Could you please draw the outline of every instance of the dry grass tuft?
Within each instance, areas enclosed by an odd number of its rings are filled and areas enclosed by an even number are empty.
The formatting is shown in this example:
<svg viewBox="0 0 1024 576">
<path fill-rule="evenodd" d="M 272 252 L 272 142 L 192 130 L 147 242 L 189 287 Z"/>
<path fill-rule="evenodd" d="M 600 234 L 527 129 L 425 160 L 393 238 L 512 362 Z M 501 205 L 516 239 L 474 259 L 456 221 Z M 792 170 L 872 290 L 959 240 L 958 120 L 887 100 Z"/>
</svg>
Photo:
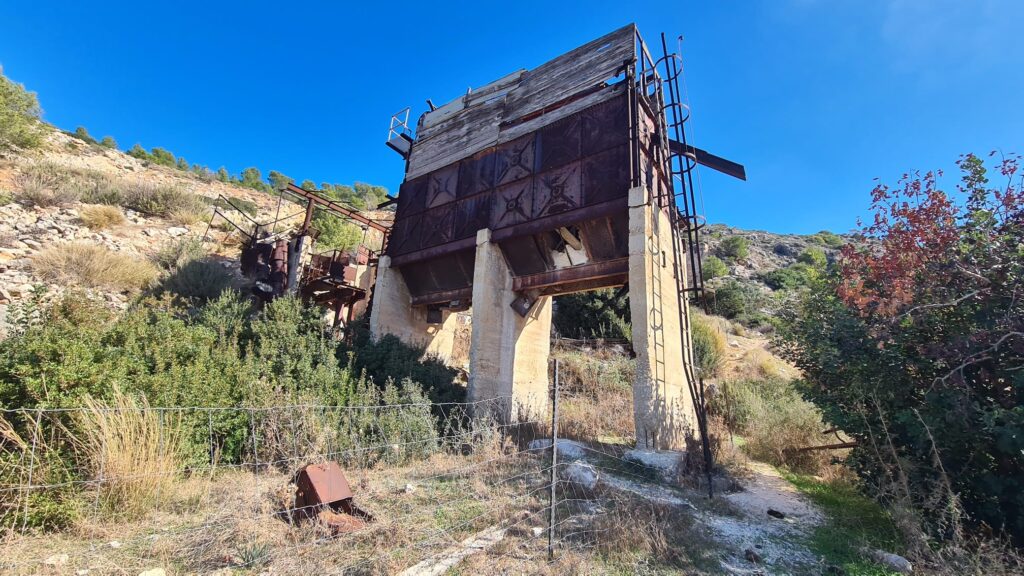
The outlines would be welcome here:
<svg viewBox="0 0 1024 576">
<path fill-rule="evenodd" d="M 104 510 L 111 516 L 133 518 L 166 501 L 173 493 L 177 476 L 183 465 L 182 451 L 184 440 L 179 422 L 174 413 L 167 414 L 151 409 L 144 397 L 135 397 L 115 388 L 109 403 L 86 396 L 83 411 L 75 413 L 75 438 L 78 449 L 84 455 L 89 473 L 98 482 L 99 498 Z"/>
<path fill-rule="evenodd" d="M 208 210 L 198 205 L 186 206 L 177 208 L 171 211 L 168 216 L 170 220 L 176 224 L 184 226 L 191 226 L 207 220 L 210 214 Z"/>
<path fill-rule="evenodd" d="M 101 230 L 123 224 L 126 218 L 119 207 L 107 205 L 90 205 L 83 207 L 80 211 L 80 218 L 85 225 L 92 230 Z"/>
<path fill-rule="evenodd" d="M 47 248 L 34 256 L 32 266 L 37 273 L 47 281 L 76 283 L 88 287 L 100 287 L 121 290 L 130 290 L 146 288 L 154 282 L 158 275 L 158 269 L 149 262 L 124 254 L 113 252 L 101 246 L 82 243 L 72 243 Z"/>
<path fill-rule="evenodd" d="M 635 362 L 622 352 L 606 348 L 575 350 L 556 347 L 554 354 L 560 364 L 560 388 L 564 399 L 560 407 L 560 435 L 574 439 L 615 441 L 631 439 L 634 435 L 632 384 L 636 367 Z"/>
</svg>

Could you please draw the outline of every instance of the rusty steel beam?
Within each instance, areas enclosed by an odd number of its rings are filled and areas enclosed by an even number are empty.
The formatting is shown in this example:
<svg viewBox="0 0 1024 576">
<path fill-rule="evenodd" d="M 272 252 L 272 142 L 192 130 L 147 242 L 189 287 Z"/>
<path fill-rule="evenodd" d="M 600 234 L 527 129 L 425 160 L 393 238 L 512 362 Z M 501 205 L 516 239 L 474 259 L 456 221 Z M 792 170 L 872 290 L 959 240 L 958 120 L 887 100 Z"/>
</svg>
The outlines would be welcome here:
<svg viewBox="0 0 1024 576">
<path fill-rule="evenodd" d="M 603 261 L 522 276 L 518 276 L 513 279 L 513 291 L 539 290 L 556 286 L 613 277 L 619 277 L 629 272 L 629 257 L 624 257 L 611 260 Z"/>
<path fill-rule="evenodd" d="M 391 265 L 396 268 L 406 264 L 430 259 L 476 247 L 476 235 L 470 237 L 423 249 L 391 257 Z"/>
<path fill-rule="evenodd" d="M 472 296 L 472 287 L 436 292 L 412 297 L 411 302 L 412 306 L 417 306 L 445 304 L 455 301 L 469 300 Z"/>
<path fill-rule="evenodd" d="M 391 228 L 382 224 L 363 215 L 358 211 L 347 208 L 336 202 L 326 198 L 319 194 L 313 191 L 306 190 L 291 183 L 288 183 L 284 191 L 288 193 L 305 199 L 340 217 L 347 218 L 365 225 L 376 230 L 386 234 Z"/>
<path fill-rule="evenodd" d="M 497 242 L 515 237 L 535 234 L 543 232 L 556 230 L 560 227 L 570 225 L 611 215 L 627 209 L 627 195 L 598 204 L 594 204 L 580 208 L 526 221 L 492 231 L 492 241 Z"/>
<path fill-rule="evenodd" d="M 691 158 L 697 163 L 730 176 L 746 181 L 746 175 L 744 166 L 695 147 L 670 139 L 669 144 L 671 152 Z"/>
</svg>

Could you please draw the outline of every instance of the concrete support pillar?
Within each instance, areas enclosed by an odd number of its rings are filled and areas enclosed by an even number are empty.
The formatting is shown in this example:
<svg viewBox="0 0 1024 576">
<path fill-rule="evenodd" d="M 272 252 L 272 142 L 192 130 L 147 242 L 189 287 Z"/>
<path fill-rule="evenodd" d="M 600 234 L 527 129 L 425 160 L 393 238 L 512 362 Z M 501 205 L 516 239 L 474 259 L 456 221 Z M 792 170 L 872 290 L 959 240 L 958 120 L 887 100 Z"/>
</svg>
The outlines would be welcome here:
<svg viewBox="0 0 1024 576">
<path fill-rule="evenodd" d="M 686 432 L 699 436 L 684 366 L 683 342 L 687 340 L 680 325 L 679 308 L 671 242 L 670 222 L 667 214 L 652 201 L 646 187 L 636 187 L 629 191 L 629 294 L 632 325 L 632 342 L 636 354 L 637 370 L 633 385 L 635 426 L 638 447 L 648 449 L 684 449 Z M 685 276 L 685 265 L 679 273 Z"/>
<path fill-rule="evenodd" d="M 410 293 L 400 271 L 391 267 L 390 256 L 380 256 L 373 293 L 374 303 L 371 311 L 370 326 L 372 339 L 376 340 L 387 334 L 392 334 L 407 344 L 424 348 L 426 355 L 436 357 L 446 362 L 451 359 L 456 338 L 458 323 L 457 315 L 444 311 L 442 324 L 427 324 L 426 307 L 412 307 Z"/>
<path fill-rule="evenodd" d="M 512 275 L 498 245 L 491 242 L 491 230 L 478 230 L 473 287 L 473 308 L 468 397 L 469 401 L 473 402 L 495 398 L 510 398 L 511 402 L 503 405 L 499 416 L 507 422 L 517 419 L 530 420 L 546 412 L 548 401 L 548 366 L 552 310 L 552 298 L 542 296 L 534 304 L 525 318 L 518 315 L 510 306 L 516 296 L 512 289 Z"/>
</svg>

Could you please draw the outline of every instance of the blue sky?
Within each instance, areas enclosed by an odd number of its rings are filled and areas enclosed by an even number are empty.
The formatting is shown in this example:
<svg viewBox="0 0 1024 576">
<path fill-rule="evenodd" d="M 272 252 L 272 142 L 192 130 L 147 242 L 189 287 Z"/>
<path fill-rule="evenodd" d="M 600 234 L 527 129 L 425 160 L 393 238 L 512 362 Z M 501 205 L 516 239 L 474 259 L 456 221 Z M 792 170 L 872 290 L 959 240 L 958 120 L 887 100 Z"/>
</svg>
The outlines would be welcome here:
<svg viewBox="0 0 1024 576">
<path fill-rule="evenodd" d="M 135 143 L 164 147 L 192 161 L 237 172 L 248 166 L 279 170 L 295 178 L 344 183 L 359 180 L 398 189 L 404 162 L 383 144 L 391 114 L 411 104 L 415 116 L 424 111 L 426 97 L 439 104 L 520 67 L 531 67 L 633 20 L 652 44 L 660 31 L 684 36 L 683 52 L 697 146 L 747 165 L 746 184 L 705 170 L 701 179 L 707 219 L 742 227 L 784 232 L 847 231 L 865 211 L 875 177 L 891 182 L 910 169 L 952 168 L 959 153 L 998 150 L 1023 152 L 1024 36 L 1024 2 L 1017 0 L 927 0 L 881 1 L 805 0 L 737 1 L 444 3 L 440 2 L 243 2 L 81 2 L 10 0 L 0 3 L 0 60 L 6 75 L 38 92 L 47 120 L 67 130 L 84 124 L 94 136 L 113 135 L 124 149 Z"/>
</svg>

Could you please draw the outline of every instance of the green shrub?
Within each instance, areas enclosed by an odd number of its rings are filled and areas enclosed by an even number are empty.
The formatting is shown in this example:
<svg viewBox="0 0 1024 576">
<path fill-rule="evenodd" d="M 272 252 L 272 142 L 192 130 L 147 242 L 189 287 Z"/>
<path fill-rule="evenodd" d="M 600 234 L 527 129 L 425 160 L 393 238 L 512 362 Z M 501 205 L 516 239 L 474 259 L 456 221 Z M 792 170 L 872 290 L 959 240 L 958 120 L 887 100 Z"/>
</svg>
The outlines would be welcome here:
<svg viewBox="0 0 1024 576">
<path fill-rule="evenodd" d="M 402 382 L 408 378 L 418 383 L 433 402 L 462 402 L 465 397 L 465 390 L 457 383 L 460 377 L 458 371 L 448 366 L 438 358 L 425 357 L 424 349 L 407 345 L 391 334 L 385 335 L 375 342 L 370 337 L 369 331 L 365 325 L 358 325 L 352 328 L 351 343 L 341 345 L 338 349 L 339 359 L 350 365 L 354 371 L 364 374 L 379 385 L 388 381 Z"/>
<path fill-rule="evenodd" d="M 319 211 L 314 215 L 313 226 L 320 233 L 317 237 L 316 244 L 318 250 L 338 249 L 343 251 L 355 248 L 363 238 L 363 231 L 357 226 L 333 215 Z"/>
<path fill-rule="evenodd" d="M 87 129 L 83 126 L 78 126 L 75 131 L 70 135 L 89 144 L 97 144 L 98 142 L 88 133 Z"/>
<path fill-rule="evenodd" d="M 0 190 L 0 206 L 7 205 L 13 203 L 15 198 L 14 194 L 5 190 Z"/>
<path fill-rule="evenodd" d="M 722 255 L 733 260 L 740 261 L 744 261 L 749 255 L 749 242 L 746 237 L 740 236 L 730 236 L 722 241 L 720 248 Z"/>
<path fill-rule="evenodd" d="M 117 142 L 113 137 L 109 136 L 104 136 L 99 144 L 105 148 L 116 149 L 117 147 Z"/>
<path fill-rule="evenodd" d="M 741 380 L 722 383 L 722 393 L 714 399 L 714 410 L 725 418 L 730 427 L 745 438 L 744 450 L 752 457 L 775 465 L 785 465 L 794 470 L 806 472 L 818 472 L 829 460 L 828 454 L 820 451 L 798 452 L 797 449 L 820 444 L 823 440 L 822 432 L 824 428 L 821 411 L 813 404 L 803 399 L 794 384 L 780 379 Z"/>
<path fill-rule="evenodd" d="M 143 214 L 166 217 L 176 211 L 186 209 L 201 209 L 201 203 L 197 196 L 175 185 L 163 184 L 158 184 L 142 181 L 137 181 L 127 186 L 122 200 L 125 207 L 132 209 Z"/>
<path fill-rule="evenodd" d="M 737 319 L 757 312 L 762 303 L 763 298 L 758 290 L 735 280 L 731 280 L 726 283 L 708 292 L 710 307 L 715 314 L 730 319 Z"/>
<path fill-rule="evenodd" d="M 235 276 L 218 262 L 210 260 L 193 260 L 173 270 L 158 284 L 157 293 L 166 292 L 190 300 L 203 302 L 218 298 L 223 292 L 232 288 L 235 283 Z"/>
<path fill-rule="evenodd" d="M 839 248 L 846 244 L 846 241 L 840 236 L 834 233 L 827 231 L 821 231 L 809 237 L 811 241 L 830 248 Z"/>
<path fill-rule="evenodd" d="M 783 268 L 779 268 L 770 272 L 761 275 L 761 279 L 770 287 L 775 290 L 791 290 L 806 287 L 815 275 L 814 271 L 811 267 L 804 263 L 800 262 Z"/>
<path fill-rule="evenodd" d="M 823 250 L 819 248 L 808 248 L 798 256 L 798 262 L 817 268 L 825 268 L 827 264 L 827 258 Z"/>
<path fill-rule="evenodd" d="M 729 274 L 728 266 L 719 258 L 713 255 L 709 255 L 707 258 L 703 259 L 701 271 L 702 271 L 703 280 L 707 281 L 716 278 L 725 276 Z"/>
<path fill-rule="evenodd" d="M 42 142 L 42 127 L 39 119 L 42 113 L 35 93 L 27 91 L 23 85 L 12 81 L 0 73 L 0 149 L 13 147 L 28 148 L 38 147 Z"/>
<path fill-rule="evenodd" d="M 718 375 L 724 360 L 726 349 L 726 344 L 724 335 L 720 333 L 707 317 L 701 314 L 693 313 L 691 317 L 691 328 L 695 361 L 701 377 L 706 378 L 713 378 Z"/>
<path fill-rule="evenodd" d="M 622 339 L 629 340 L 632 334 L 628 296 L 613 289 L 602 289 L 557 297 L 554 303 L 553 324 L 555 331 L 563 337 L 580 339 L 591 338 Z"/>
</svg>

